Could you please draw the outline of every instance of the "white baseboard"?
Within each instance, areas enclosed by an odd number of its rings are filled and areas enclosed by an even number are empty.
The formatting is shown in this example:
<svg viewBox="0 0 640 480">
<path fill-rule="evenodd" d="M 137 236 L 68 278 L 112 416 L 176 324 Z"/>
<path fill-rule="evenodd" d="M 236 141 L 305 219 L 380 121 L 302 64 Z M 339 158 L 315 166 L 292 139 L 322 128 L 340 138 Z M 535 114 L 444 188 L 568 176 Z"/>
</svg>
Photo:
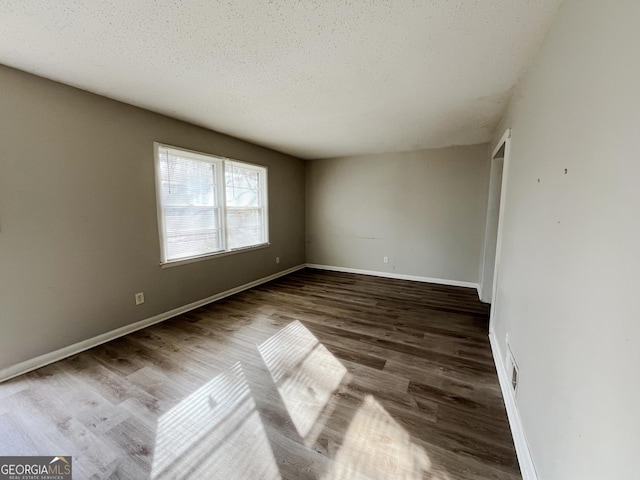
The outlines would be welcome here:
<svg viewBox="0 0 640 480">
<path fill-rule="evenodd" d="M 259 285 L 302 269 L 306 266 L 303 264 L 298 266 L 270 275 L 197 301 L 134 323 L 119 328 L 74 344 L 0 370 L 0 383 L 33 370 L 37 369 L 97 346 L 128 334 L 171 318 L 197 308 Z"/>
<path fill-rule="evenodd" d="M 343 267 L 306 263 L 306 267 L 316 269 L 333 271 L 358 274 L 398 279 L 437 284 L 453 286 L 458 286 L 479 289 L 479 284 L 475 283 L 444 279 L 409 275 L 386 272 L 365 270 Z"/>
<path fill-rule="evenodd" d="M 493 331 L 490 331 L 489 338 L 502 393 L 506 407 L 509 422 L 523 480 L 538 480 L 538 478 L 533 461 L 526 439 L 523 427 L 509 378 L 504 363 L 504 357 Z"/>
</svg>

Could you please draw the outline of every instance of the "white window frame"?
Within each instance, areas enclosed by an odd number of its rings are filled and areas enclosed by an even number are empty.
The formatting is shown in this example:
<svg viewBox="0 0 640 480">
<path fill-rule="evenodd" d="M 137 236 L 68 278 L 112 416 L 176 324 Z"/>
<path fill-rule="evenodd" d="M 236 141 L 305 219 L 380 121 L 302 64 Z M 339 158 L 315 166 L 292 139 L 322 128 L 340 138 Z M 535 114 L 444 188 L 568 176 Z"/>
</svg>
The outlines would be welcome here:
<svg viewBox="0 0 640 480">
<path fill-rule="evenodd" d="M 179 147 L 158 142 L 154 142 L 154 159 L 157 217 L 160 243 L 161 260 L 160 264 L 162 268 L 166 268 L 205 260 L 217 257 L 235 254 L 269 247 L 268 173 L 268 167 L 260 165 Z M 160 148 L 165 148 L 173 151 L 184 152 L 188 157 L 218 165 L 221 173 L 218 180 L 218 201 L 220 205 L 220 229 L 224 242 L 224 249 L 214 252 L 171 260 L 167 259 L 167 250 L 164 208 L 162 201 L 162 185 L 160 159 Z M 264 221 L 263 225 L 265 241 L 259 244 L 235 248 L 229 248 L 229 241 L 227 223 L 226 185 L 225 181 L 226 167 L 229 163 L 238 165 L 246 169 L 259 171 L 264 173 L 261 177 L 261 185 Z"/>
</svg>

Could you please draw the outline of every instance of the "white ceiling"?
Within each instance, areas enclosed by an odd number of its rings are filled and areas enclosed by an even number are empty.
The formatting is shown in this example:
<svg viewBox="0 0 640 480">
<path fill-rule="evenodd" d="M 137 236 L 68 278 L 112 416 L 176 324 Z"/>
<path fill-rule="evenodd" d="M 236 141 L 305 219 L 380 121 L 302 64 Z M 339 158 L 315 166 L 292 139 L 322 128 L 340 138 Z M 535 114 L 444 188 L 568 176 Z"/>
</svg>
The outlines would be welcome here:
<svg viewBox="0 0 640 480">
<path fill-rule="evenodd" d="M 321 1 L 289 0 L 202 1 L 172 0 L 0 0 L 0 63 L 171 116 L 303 158 L 320 158 L 488 142 L 510 96 L 510 90 L 527 68 L 562 0 L 327 0 Z"/>
</svg>

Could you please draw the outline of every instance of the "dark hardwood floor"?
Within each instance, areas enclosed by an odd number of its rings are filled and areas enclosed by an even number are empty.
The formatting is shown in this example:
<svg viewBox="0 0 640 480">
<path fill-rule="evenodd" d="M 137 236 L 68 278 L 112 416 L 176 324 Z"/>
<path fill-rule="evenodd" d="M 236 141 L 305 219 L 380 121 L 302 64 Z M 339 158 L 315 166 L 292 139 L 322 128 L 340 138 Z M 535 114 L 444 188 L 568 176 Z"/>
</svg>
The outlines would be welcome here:
<svg viewBox="0 0 640 480">
<path fill-rule="evenodd" d="M 72 455 L 75 479 L 317 479 L 422 479 L 437 480 L 488 479 L 521 479 L 487 336 L 488 309 L 471 289 L 306 269 L 84 352 L 0 385 L 0 455 Z"/>
</svg>

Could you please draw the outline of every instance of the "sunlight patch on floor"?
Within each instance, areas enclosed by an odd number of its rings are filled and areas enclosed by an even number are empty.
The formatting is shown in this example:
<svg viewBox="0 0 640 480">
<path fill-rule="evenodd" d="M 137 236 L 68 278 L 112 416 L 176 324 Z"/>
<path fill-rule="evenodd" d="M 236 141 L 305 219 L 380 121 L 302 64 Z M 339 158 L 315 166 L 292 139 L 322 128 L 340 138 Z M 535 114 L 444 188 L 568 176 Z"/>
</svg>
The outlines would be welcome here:
<svg viewBox="0 0 640 480">
<path fill-rule="evenodd" d="M 161 417 L 158 422 L 151 480 L 160 480 L 172 478 L 226 480 L 232 478 L 278 480 L 282 478 L 242 365 L 238 362 L 189 396 Z M 312 450 L 340 405 L 339 389 L 347 386 L 352 378 L 339 360 L 299 321 L 293 321 L 256 348 L 279 394 L 286 412 L 304 444 Z M 336 431 L 342 441 L 338 449 L 331 452 L 328 470 L 319 478 L 323 480 L 451 480 L 450 476 L 434 465 L 423 447 L 413 441 L 410 435 L 385 409 L 373 395 L 365 394 L 363 401 L 348 406 L 354 416 Z"/>
<path fill-rule="evenodd" d="M 296 320 L 280 331 L 258 347 L 264 361 L 271 374 L 283 401 L 299 435 L 305 439 L 316 424 L 321 414 L 336 392 L 347 372 L 346 368 L 330 353 L 306 327 Z"/>
<path fill-rule="evenodd" d="M 151 475 L 152 480 L 175 478 L 188 479 L 202 479 L 257 478 L 269 480 L 277 480 L 281 477 L 265 431 L 240 363 L 236 364 L 206 384 L 159 418 L 156 434 L 156 443 Z"/>
<path fill-rule="evenodd" d="M 367 395 L 363 403 L 353 418 L 345 434 L 343 442 L 335 457 L 332 469 L 324 476 L 322 480 L 353 480 L 357 479 L 378 480 L 398 479 L 409 480 L 421 480 L 425 478 L 443 480 L 447 479 L 429 474 L 432 466 L 428 455 L 422 447 L 413 443 L 409 434 L 387 412 L 373 396 Z"/>
</svg>

